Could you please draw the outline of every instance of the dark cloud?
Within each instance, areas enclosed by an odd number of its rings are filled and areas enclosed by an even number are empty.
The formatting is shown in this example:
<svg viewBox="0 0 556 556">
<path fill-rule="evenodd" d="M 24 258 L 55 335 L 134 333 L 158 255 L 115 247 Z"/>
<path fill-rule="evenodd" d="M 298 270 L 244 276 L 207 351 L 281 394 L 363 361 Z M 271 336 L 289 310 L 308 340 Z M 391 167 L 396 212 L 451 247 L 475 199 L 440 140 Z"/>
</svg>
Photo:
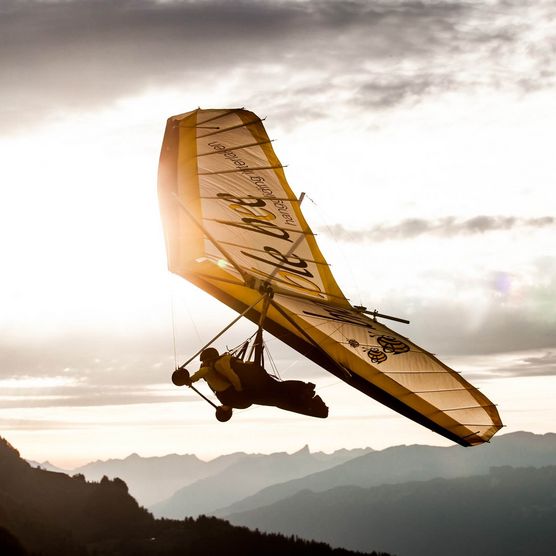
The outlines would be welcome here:
<svg viewBox="0 0 556 556">
<path fill-rule="evenodd" d="M 69 407 L 163 403 L 198 400 L 197 396 L 185 388 L 178 389 L 171 382 L 171 375 L 176 365 L 173 354 L 172 331 L 165 329 L 150 333 L 130 331 L 127 335 L 86 331 L 79 333 L 51 335 L 47 338 L 29 335 L 17 340 L 0 336 L 0 406 L 5 408 L 32 407 Z M 273 360 L 267 360 L 270 373 L 275 365 L 284 379 L 295 378 L 306 380 L 327 374 L 308 361 L 299 364 L 299 355 L 283 343 L 268 336 L 268 346 L 272 351 Z M 182 364 L 202 346 L 203 342 L 190 330 L 180 340 L 180 353 L 176 354 L 178 364 Z M 253 332 L 251 324 L 240 325 L 223 339 L 218 340 L 215 345 L 220 351 L 236 346 Z M 202 333 L 208 339 L 222 323 L 220 322 Z M 191 373 L 198 369 L 200 361 L 196 358 L 188 366 Z M 200 388 L 206 392 L 206 385 Z"/>
<path fill-rule="evenodd" d="M 169 380 L 175 362 L 154 338 L 151 342 L 142 336 L 126 342 L 115 340 L 109 352 L 94 353 L 99 344 L 90 335 L 72 336 L 71 343 L 51 340 L 45 357 L 38 357 L 36 352 L 29 353 L 29 346 L 0 346 L 2 379 L 55 379 L 30 387 L 30 383 L 0 382 L 0 405 L 5 408 L 63 407 L 150 404 L 197 401 L 196 396 L 188 389 L 174 387 Z M 487 311 L 453 302 L 416 300 L 398 295 L 394 302 L 380 308 L 384 312 L 410 319 L 410 326 L 384 321 L 387 325 L 425 349 L 435 353 L 442 360 L 448 357 L 456 361 L 459 357 L 484 356 L 484 361 L 496 360 L 496 355 L 537 350 L 544 354 L 523 356 L 509 365 L 505 356 L 501 367 L 493 364 L 489 371 L 464 373 L 468 379 L 513 376 L 551 376 L 556 374 L 556 350 L 554 334 L 556 313 L 543 312 L 544 305 L 538 289 L 527 293 L 528 304 L 509 306 L 494 303 Z M 268 336 L 268 345 L 280 375 L 285 379 L 336 379 L 280 342 Z M 554 299 L 554 281 L 544 286 L 549 302 Z M 272 370 L 273 366 L 268 358 L 267 369 Z M 475 312 L 481 313 L 474 323 Z M 190 369 L 196 369 L 198 360 Z M 191 347 L 191 354 L 198 348 Z"/>
<path fill-rule="evenodd" d="M 380 225 L 364 230 L 358 229 L 350 230 L 339 224 L 332 225 L 319 231 L 324 234 L 329 235 L 340 241 L 359 242 L 367 241 L 378 242 L 392 240 L 406 240 L 426 235 L 446 238 L 463 235 L 468 235 L 499 231 L 505 231 L 521 227 L 542 228 L 556 225 L 556 217 L 550 216 L 534 218 L 521 218 L 510 216 L 492 216 L 480 215 L 475 217 L 464 220 L 448 217 L 436 220 L 416 219 L 407 219 L 393 225 Z"/>
<path fill-rule="evenodd" d="M 473 370 L 464 373 L 466 377 L 472 380 L 492 379 L 545 377 L 549 377 L 556 376 L 556 351 L 551 350 L 545 351 L 539 350 L 539 355 L 510 354 L 505 354 L 501 357 L 496 355 L 484 359 L 481 363 L 482 370 Z M 464 361 L 463 365 L 464 369 L 466 365 Z"/>
<path fill-rule="evenodd" d="M 357 89 L 354 99 L 357 104 L 372 108 L 387 108 L 395 106 L 405 101 L 416 100 L 426 95 L 444 91 L 457 87 L 457 83 L 449 76 L 438 76 L 428 75 L 407 76 L 392 74 L 394 75 L 379 75 L 369 82 Z"/>
<path fill-rule="evenodd" d="M 191 395 L 181 397 L 166 395 L 154 394 L 148 391 L 140 392 L 127 391 L 121 390 L 120 392 L 94 391 L 81 395 L 75 393 L 73 388 L 68 387 L 62 396 L 49 395 L 47 389 L 34 396 L 25 395 L 20 389 L 19 395 L 8 399 L 2 399 L 2 390 L 0 390 L 0 400 L 3 408 L 29 408 L 52 407 L 83 407 L 140 404 L 165 403 L 191 401 L 197 400 Z"/>
<path fill-rule="evenodd" d="M 503 370 L 508 376 L 522 377 L 545 376 L 556 376 L 556 352 L 549 351 L 540 356 L 525 357 L 519 361 L 512 367 Z"/>
<path fill-rule="evenodd" d="M 385 295 L 385 300 L 378 308 L 380 312 L 405 318 L 412 322 L 409 326 L 386 321 L 386 325 L 407 336 L 418 345 L 439 355 L 440 359 L 447 357 L 494 355 L 538 351 L 556 352 L 556 307 L 553 302 L 556 297 L 556 259 L 548 255 L 531 263 L 526 276 L 502 271 L 494 272 L 484 271 L 474 278 L 467 274 L 464 263 L 459 274 L 453 268 L 431 271 L 419 278 L 419 286 L 425 295 L 418 295 L 414 287 L 408 291 L 397 289 L 389 295 Z M 435 293 L 436 285 L 449 285 L 449 290 L 442 294 Z M 407 284 L 412 285 L 411 270 L 407 267 Z"/>
<path fill-rule="evenodd" d="M 23 419 L 19 418 L 15 419 L 10 419 L 0 418 L 0 426 L 3 431 L 12 430 L 28 430 L 32 431 L 43 430 L 65 430 L 79 428 L 93 428 L 98 427 L 98 423 L 87 423 L 85 422 L 77 424 L 65 421 L 60 421 L 36 419 Z"/>
<path fill-rule="evenodd" d="M 556 312 L 546 304 L 543 298 L 544 286 L 532 287 L 523 293 L 523 299 L 517 303 L 513 303 L 500 294 L 494 284 L 490 296 L 490 303 L 483 302 L 475 305 L 471 302 L 466 303 L 454 299 L 416 300 L 409 297 L 400 296 L 386 308 L 380 308 L 385 312 L 406 318 L 411 321 L 411 325 L 407 326 L 386 322 L 388 326 L 407 336 L 418 345 L 443 357 L 481 355 L 489 356 L 494 354 L 524 352 L 534 350 L 554 350 L 556 343 L 554 332 L 556 328 Z M 469 287 L 463 278 L 457 290 L 465 291 Z M 552 274 L 552 284 L 548 287 L 554 296 L 556 283 Z"/>
<path fill-rule="evenodd" d="M 30 333 L 23 338 L 10 340 L 6 337 L 0 338 L 0 378 L 25 377 L 66 377 L 71 380 L 75 376 L 92 384 L 107 386 L 115 384 L 140 385 L 164 382 L 173 368 L 171 331 L 161 331 L 157 333 L 131 332 L 127 335 L 119 335 L 112 330 L 106 334 L 84 330 L 80 333 L 36 337 Z"/>
<path fill-rule="evenodd" d="M 105 104 L 125 96 L 136 95 L 149 88 L 182 87 L 205 87 L 211 90 L 238 78 L 237 101 L 257 105 L 257 98 L 268 109 L 276 104 L 279 113 L 285 95 L 293 100 L 287 114 L 294 119 L 310 108 L 315 115 L 327 113 L 331 95 L 346 94 L 354 105 L 384 108 L 459 87 L 508 86 L 527 91 L 554 83 L 554 31 L 535 25 L 556 13 L 554 2 L 535 7 L 503 2 L 496 7 L 464 2 L 440 2 L 339 0 L 302 2 L 286 1 L 166 1 L 142 0 L 115 2 L 110 0 L 38 1 L 7 0 L 0 7 L 0 64 L 3 79 L 0 116 L 5 124 L 22 125 L 48 115 Z M 307 95 L 307 87 L 327 92 L 316 97 Z"/>
<path fill-rule="evenodd" d="M 399 325 L 387 321 L 383 322 L 403 335 L 407 336 L 419 346 L 438 355 L 440 359 L 447 357 L 496 354 L 523 351 L 553 349 L 555 345 L 554 332 L 556 321 L 552 318 L 541 319 L 535 317 L 533 308 L 506 308 L 495 305 L 486 311 L 479 307 L 465 306 L 455 303 L 425 302 L 413 303 L 399 299 L 388 307 L 391 314 L 406 318 L 412 322 L 410 326 Z"/>
</svg>

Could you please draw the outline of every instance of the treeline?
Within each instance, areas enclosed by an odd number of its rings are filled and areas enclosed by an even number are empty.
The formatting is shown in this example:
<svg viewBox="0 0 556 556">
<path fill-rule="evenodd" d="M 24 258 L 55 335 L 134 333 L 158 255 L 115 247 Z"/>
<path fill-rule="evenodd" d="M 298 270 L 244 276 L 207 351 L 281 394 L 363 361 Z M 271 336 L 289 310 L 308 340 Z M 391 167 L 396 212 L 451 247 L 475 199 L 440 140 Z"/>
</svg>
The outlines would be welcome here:
<svg viewBox="0 0 556 556">
<path fill-rule="evenodd" d="M 346 556 L 367 554 L 371 556 L 389 556 L 388 554 L 373 552 L 369 553 L 355 552 L 339 548 L 335 549 L 324 543 L 305 540 L 298 537 L 252 531 L 244 527 L 236 527 L 223 520 L 213 517 L 201 516 L 197 518 L 187 518 L 181 521 L 163 519 L 155 520 L 152 539 L 121 540 L 109 545 L 93 547 L 89 553 L 92 556 L 107 556 L 112 553 L 124 556 L 146 556 L 156 554 L 163 554 L 167 556 L 189 555 L 212 556 L 216 554 L 258 556 L 263 554 L 268 556 Z"/>
</svg>

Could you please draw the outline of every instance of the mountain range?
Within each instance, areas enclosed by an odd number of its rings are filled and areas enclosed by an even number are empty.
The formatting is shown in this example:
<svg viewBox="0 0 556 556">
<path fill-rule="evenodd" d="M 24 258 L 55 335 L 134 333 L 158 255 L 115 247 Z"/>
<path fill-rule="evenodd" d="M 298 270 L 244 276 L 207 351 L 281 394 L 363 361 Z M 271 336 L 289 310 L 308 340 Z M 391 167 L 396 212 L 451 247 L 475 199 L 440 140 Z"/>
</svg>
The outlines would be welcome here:
<svg viewBox="0 0 556 556">
<path fill-rule="evenodd" d="M 347 461 L 330 469 L 311 474 L 294 480 L 272 485 L 251 496 L 215 511 L 214 515 L 227 518 L 233 514 L 257 509 L 290 497 L 304 490 L 315 492 L 321 492 L 341 486 L 354 486 L 365 488 L 387 484 L 394 484 L 438 478 L 455 478 L 486 474 L 491 467 L 505 466 L 522 467 L 532 466 L 537 467 L 556 465 L 556 434 L 550 433 L 539 435 L 527 432 L 516 432 L 494 438 L 491 443 L 471 448 L 463 448 L 459 446 L 445 447 L 437 447 L 421 445 L 398 446 L 379 451 L 373 451 Z"/>
<path fill-rule="evenodd" d="M 556 540 L 556 433 L 540 435 L 523 432 L 497 436 L 490 444 L 472 448 L 419 446 L 398 446 L 378 451 L 369 449 L 345 450 L 329 454 L 311 454 L 307 447 L 293 454 L 277 453 L 268 455 L 235 453 L 205 463 L 192 455 L 143 458 L 134 454 L 126 459 L 92 463 L 77 469 L 97 476 L 103 471 L 125 474 L 137 481 L 138 486 L 150 478 L 154 494 L 164 469 L 173 469 L 172 480 L 186 480 L 190 483 L 180 487 L 164 501 L 152 506 L 161 516 L 194 516 L 211 512 L 215 517 L 188 518 L 183 522 L 155 520 L 133 501 L 135 509 L 156 523 L 187 523 L 192 527 L 220 527 L 220 523 L 244 526 L 271 534 L 293 535 L 352 550 L 369 551 L 378 549 L 402 556 L 462 556 L 472 553 L 479 556 L 520 555 L 553 556 Z M 119 478 L 108 479 L 105 475 L 98 484 L 113 496 L 117 492 L 128 494 L 126 484 Z M 72 479 L 59 473 L 49 474 L 87 484 L 83 472 Z M 2 523 L 2 495 L 0 487 L 0 527 Z M 110 511 L 119 505 L 114 498 Z M 228 522 L 209 520 L 224 517 Z M 83 515 L 79 507 L 73 514 Z"/>
<path fill-rule="evenodd" d="M 102 476 L 123 479 L 129 487 L 131 495 L 158 517 L 179 518 L 208 514 L 223 518 L 265 507 L 291 497 L 305 489 L 316 493 L 342 486 L 369 488 L 386 484 L 396 484 L 440 478 L 447 479 L 487 474 L 490 468 L 509 465 L 515 467 L 556 465 L 556 433 L 538 435 L 526 432 L 518 432 L 495 437 L 491 443 L 471 448 L 416 445 L 397 446 L 378 451 L 368 448 L 353 450 L 340 450 L 331 454 L 311 453 L 307 446 L 293 454 L 277 453 L 267 455 L 238 453 L 228 454 L 206 462 L 191 454 L 144 458 L 132 453 L 128 458 L 94 462 L 67 472 L 83 474 L 87 480 L 99 481 Z"/>
<path fill-rule="evenodd" d="M 320 492 L 305 490 L 271 505 L 231 516 L 229 521 L 263 531 L 295 534 L 355 550 L 364 550 L 370 546 L 404 556 L 554 556 L 556 547 L 556 465 L 542 468 L 493 468 L 487 475 L 450 479 L 437 479 L 385 485 L 368 488 L 344 486 Z"/>
<path fill-rule="evenodd" d="M 279 452 L 267 455 L 238 452 L 221 456 L 206 462 L 191 454 L 171 454 L 159 457 L 142 457 L 134 453 L 123 459 L 98 460 L 70 470 L 58 468 L 47 462 L 28 461 L 32 466 L 73 475 L 82 474 L 88 481 L 99 481 L 102 477 L 119 478 L 125 481 L 131 493 L 141 505 L 152 508 L 156 514 L 165 517 L 178 517 L 191 516 L 212 511 L 252 494 L 273 483 L 286 481 L 332 467 L 369 452 L 372 448 L 363 448 L 350 450 L 342 449 L 329 454 L 319 452 L 311 453 L 306 446 L 292 454 Z M 186 489 L 190 484 L 195 502 L 181 507 L 179 498 L 191 499 L 190 493 Z M 226 488 L 227 476 L 233 477 L 237 487 Z M 202 496 L 194 495 L 200 487 L 208 486 L 209 491 Z M 221 501 L 218 494 L 212 495 L 213 491 L 222 493 Z M 214 505 L 207 503 L 209 499 L 215 500 Z M 210 481 L 202 482 L 210 476 Z M 184 488 L 183 495 L 178 493 Z"/>
<path fill-rule="evenodd" d="M 253 494 L 268 486 L 309 475 L 322 470 L 333 468 L 351 459 L 371 451 L 372 449 L 340 450 L 331 454 L 311 453 L 306 445 L 302 450 L 292 454 L 278 453 L 267 455 L 246 455 L 217 473 L 196 482 L 179 490 L 165 502 L 149 507 L 156 517 L 180 518 L 210 513 Z"/>
<path fill-rule="evenodd" d="M 270 556 L 288 554 L 294 556 L 351 556 L 353 552 L 343 549 L 333 549 L 324 543 L 251 531 L 246 528 L 231 526 L 228 522 L 212 517 L 189 518 L 182 521 L 156 520 L 129 495 L 127 485 L 120 479 L 101 478 L 100 482 L 87 482 L 81 473 L 71 477 L 65 474 L 34 468 L 21 458 L 18 451 L 0 437 L 0 555 L 5 556 L 132 556 L 193 554 L 197 556 L 211 556 L 220 553 L 256 556 L 263 554 Z M 372 552 L 376 556 L 389 556 L 383 553 Z"/>
<path fill-rule="evenodd" d="M 210 461 L 206 462 L 191 454 L 171 454 L 159 457 L 142 457 L 134 453 L 123 459 L 98 460 L 66 472 L 74 474 L 83 474 L 89 481 L 98 481 L 103 475 L 112 478 L 120 478 L 126 482 L 132 494 L 141 505 L 150 506 L 171 496 L 178 490 L 184 486 L 206 477 L 216 474 L 236 462 L 250 456 L 239 452 L 218 457 Z"/>
</svg>

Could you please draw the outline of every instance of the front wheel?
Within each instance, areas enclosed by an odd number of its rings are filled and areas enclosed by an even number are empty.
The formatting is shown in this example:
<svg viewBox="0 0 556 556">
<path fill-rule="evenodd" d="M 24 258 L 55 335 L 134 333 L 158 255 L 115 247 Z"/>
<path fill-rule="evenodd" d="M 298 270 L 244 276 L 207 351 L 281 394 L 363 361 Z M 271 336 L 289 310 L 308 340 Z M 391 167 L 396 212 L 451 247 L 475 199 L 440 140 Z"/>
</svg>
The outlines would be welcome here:
<svg viewBox="0 0 556 556">
<path fill-rule="evenodd" d="M 172 377 L 172 381 L 174 385 L 178 386 L 182 386 L 186 385 L 189 381 L 190 375 L 186 369 L 180 368 L 173 372 Z"/>
</svg>

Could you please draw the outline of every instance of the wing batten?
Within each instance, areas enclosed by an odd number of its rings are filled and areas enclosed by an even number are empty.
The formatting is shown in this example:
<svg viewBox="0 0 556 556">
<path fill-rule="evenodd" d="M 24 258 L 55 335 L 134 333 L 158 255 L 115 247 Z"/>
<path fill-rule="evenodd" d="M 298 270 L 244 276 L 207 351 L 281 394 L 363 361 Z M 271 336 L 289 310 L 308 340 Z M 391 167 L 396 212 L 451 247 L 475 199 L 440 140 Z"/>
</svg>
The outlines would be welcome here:
<svg viewBox="0 0 556 556">
<path fill-rule="evenodd" d="M 462 445 L 473 445 L 487 441 L 502 425 L 495 405 L 461 376 L 431 354 L 351 305 L 337 284 L 300 209 L 300 201 L 291 190 L 260 118 L 243 109 L 225 110 L 199 110 L 169 118 L 161 154 L 159 177 L 159 196 L 170 270 L 182 276 L 240 313 L 256 301 L 261 283 L 267 282 L 275 293 L 264 322 L 265 329 L 343 381 L 408 418 Z M 257 324 L 260 312 L 254 307 L 245 315 Z M 206 123 L 216 123 L 219 128 L 206 134 Z M 177 196 L 186 213 L 178 207 L 172 196 Z"/>
<path fill-rule="evenodd" d="M 214 132 L 198 136 L 200 140 L 214 135 L 231 131 L 241 128 L 246 128 L 253 125 L 260 124 L 262 120 L 258 118 L 252 121 L 247 122 L 226 128 L 222 128 Z"/>
<path fill-rule="evenodd" d="M 202 126 L 207 123 L 215 120 L 220 119 L 233 114 L 237 112 L 239 110 L 244 110 L 242 109 L 229 109 L 220 114 L 214 115 L 213 117 L 209 118 L 199 121 L 197 125 L 198 127 Z"/>
<path fill-rule="evenodd" d="M 281 169 L 285 167 L 281 165 L 275 165 L 273 166 L 254 167 L 242 168 L 238 168 L 226 170 L 211 172 L 199 172 L 198 175 L 201 176 L 213 176 L 225 174 L 229 174 L 239 172 L 243 172 L 245 173 L 257 171 L 261 171 Z"/>
<path fill-rule="evenodd" d="M 251 200 L 258 201 L 256 200 L 286 201 L 289 203 L 300 203 L 301 201 L 295 197 L 291 198 L 278 198 L 274 197 L 270 198 L 266 197 L 258 197 L 250 195 L 251 196 L 238 196 L 234 195 L 234 199 L 245 200 Z M 200 199 L 207 200 L 218 200 L 222 202 L 223 198 L 218 196 L 200 196 Z"/>
</svg>

